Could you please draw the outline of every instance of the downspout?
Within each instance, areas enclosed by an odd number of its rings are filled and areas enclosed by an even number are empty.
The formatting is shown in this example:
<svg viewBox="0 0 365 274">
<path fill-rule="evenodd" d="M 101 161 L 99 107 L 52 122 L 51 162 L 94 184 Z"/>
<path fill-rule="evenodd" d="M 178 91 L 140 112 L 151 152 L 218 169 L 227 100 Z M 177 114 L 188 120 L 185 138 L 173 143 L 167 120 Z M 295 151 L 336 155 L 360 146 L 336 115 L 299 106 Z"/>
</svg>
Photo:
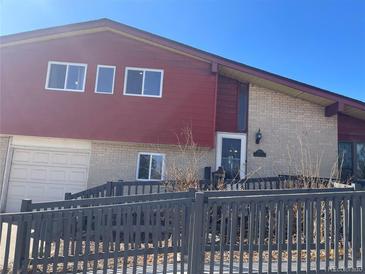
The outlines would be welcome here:
<svg viewBox="0 0 365 274">
<path fill-rule="evenodd" d="M 213 149 L 216 149 L 216 124 L 217 106 L 217 98 L 218 88 L 219 70 L 219 64 L 217 63 L 212 63 L 212 72 L 215 73 L 215 82 L 214 97 L 214 101 L 213 108 L 214 106 L 213 113 L 213 130 L 212 135 L 213 141 L 212 139 Z M 216 166 L 216 162 L 214 162 L 214 169 Z M 216 157 L 213 158 L 216 159 Z M 216 69 L 213 69 L 214 68 Z M 215 152 L 216 154 L 216 151 Z"/>
</svg>

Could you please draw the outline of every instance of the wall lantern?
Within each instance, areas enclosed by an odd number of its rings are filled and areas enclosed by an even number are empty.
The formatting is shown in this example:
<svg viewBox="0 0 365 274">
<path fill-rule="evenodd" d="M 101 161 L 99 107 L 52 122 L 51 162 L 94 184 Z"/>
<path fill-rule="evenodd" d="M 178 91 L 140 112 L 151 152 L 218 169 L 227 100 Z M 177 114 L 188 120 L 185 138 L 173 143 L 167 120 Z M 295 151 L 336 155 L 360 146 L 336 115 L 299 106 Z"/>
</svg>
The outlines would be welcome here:
<svg viewBox="0 0 365 274">
<path fill-rule="evenodd" d="M 262 134 L 260 128 L 256 134 L 256 144 L 259 144 L 262 138 Z"/>
</svg>

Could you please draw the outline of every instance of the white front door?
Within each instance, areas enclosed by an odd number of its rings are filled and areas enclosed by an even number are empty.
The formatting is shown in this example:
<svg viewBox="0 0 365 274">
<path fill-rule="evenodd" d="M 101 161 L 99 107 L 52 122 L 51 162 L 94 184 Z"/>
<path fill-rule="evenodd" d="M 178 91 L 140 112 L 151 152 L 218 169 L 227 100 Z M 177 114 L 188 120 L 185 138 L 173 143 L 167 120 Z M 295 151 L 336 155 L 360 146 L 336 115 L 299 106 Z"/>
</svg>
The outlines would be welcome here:
<svg viewBox="0 0 365 274">
<path fill-rule="evenodd" d="M 223 167 L 226 173 L 225 179 L 245 178 L 246 173 L 246 134 L 238 133 L 228 133 L 218 132 L 217 135 L 217 147 L 216 164 L 216 168 Z"/>
</svg>

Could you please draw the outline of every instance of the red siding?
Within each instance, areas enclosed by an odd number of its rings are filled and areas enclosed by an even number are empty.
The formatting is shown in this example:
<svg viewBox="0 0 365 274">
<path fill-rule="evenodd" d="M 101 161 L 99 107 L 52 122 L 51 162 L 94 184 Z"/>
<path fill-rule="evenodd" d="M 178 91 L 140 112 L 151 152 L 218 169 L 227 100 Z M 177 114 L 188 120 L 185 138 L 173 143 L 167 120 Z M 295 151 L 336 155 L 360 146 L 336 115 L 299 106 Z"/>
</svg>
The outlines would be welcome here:
<svg viewBox="0 0 365 274">
<path fill-rule="evenodd" d="M 238 90 L 239 86 L 237 81 L 233 79 L 222 76 L 220 76 L 218 80 L 217 104 L 216 119 L 216 130 L 218 131 L 233 132 L 237 132 L 237 118 L 238 104 L 237 100 L 238 94 Z"/>
<path fill-rule="evenodd" d="M 108 32 L 99 33 L 2 48 L 1 53 L 1 103 L 0 132 L 6 134 L 58 137 L 103 140 L 174 144 L 182 127 L 191 126 L 195 139 L 200 145 L 213 146 L 214 134 L 214 96 L 216 81 L 215 75 L 211 73 L 210 64 Z M 69 62 L 87 63 L 86 91 L 81 93 L 45 90 L 47 66 L 49 60 Z M 154 98 L 122 96 L 125 66 L 164 69 L 163 98 Z M 114 95 L 95 94 L 94 89 L 97 64 L 117 65 Z"/>
<path fill-rule="evenodd" d="M 358 141 L 365 142 L 365 121 L 361 120 L 345 115 L 340 114 L 339 116 L 338 114 L 338 135 L 339 141 Z"/>
</svg>

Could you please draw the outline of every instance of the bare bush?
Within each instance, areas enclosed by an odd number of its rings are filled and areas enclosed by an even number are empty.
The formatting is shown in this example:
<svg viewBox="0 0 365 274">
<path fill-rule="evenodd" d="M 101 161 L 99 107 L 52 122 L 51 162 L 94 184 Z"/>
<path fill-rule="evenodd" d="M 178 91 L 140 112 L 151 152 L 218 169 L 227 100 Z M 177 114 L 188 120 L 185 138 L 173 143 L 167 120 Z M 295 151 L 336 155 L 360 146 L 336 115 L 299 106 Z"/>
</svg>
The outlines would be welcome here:
<svg viewBox="0 0 365 274">
<path fill-rule="evenodd" d="M 177 135 L 178 147 L 178 153 L 176 156 L 169 160 L 169 165 L 168 163 L 166 174 L 169 179 L 173 181 L 175 191 L 186 191 L 190 188 L 195 188 L 196 190 L 199 186 L 200 174 L 200 168 L 202 165 L 203 161 L 207 156 L 207 150 L 201 147 L 194 141 L 193 134 L 191 127 L 186 127 L 182 129 L 181 133 Z M 167 186 L 171 188 L 171 184 L 167 182 Z"/>
</svg>

